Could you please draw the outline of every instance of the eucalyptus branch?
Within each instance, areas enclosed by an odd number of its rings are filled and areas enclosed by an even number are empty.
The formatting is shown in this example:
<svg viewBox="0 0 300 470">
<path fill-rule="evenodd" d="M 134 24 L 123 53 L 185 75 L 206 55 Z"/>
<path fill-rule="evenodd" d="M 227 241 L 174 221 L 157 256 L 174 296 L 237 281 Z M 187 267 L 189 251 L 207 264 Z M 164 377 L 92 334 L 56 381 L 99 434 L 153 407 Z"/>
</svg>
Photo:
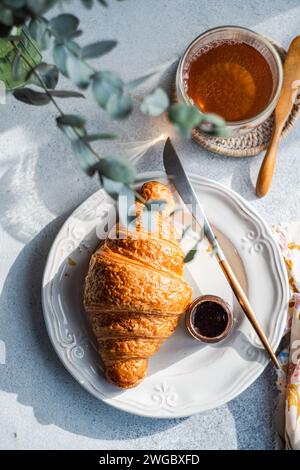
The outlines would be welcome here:
<svg viewBox="0 0 300 470">
<path fill-rule="evenodd" d="M 107 112 L 112 119 L 122 119 L 127 117 L 133 109 L 133 98 L 140 103 L 140 108 L 143 113 L 154 117 L 166 113 L 171 124 L 183 135 L 189 137 L 193 128 L 199 126 L 212 135 L 225 135 L 225 122 L 216 115 L 203 115 L 196 107 L 182 103 L 171 104 L 169 98 L 164 90 L 158 87 L 145 97 L 141 98 L 131 91 L 155 74 L 149 73 L 126 84 L 116 72 L 96 69 L 87 59 L 98 58 L 111 51 L 117 44 L 115 40 L 102 40 L 80 47 L 74 39 L 80 35 L 79 20 L 74 14 L 62 13 L 48 20 L 43 16 L 62 0 L 41 0 L 37 2 L 0 2 L 0 41 L 5 41 L 12 44 L 15 51 L 15 60 L 7 59 L 6 66 L 11 66 L 11 79 L 8 88 L 14 89 L 13 94 L 16 99 L 31 105 L 45 105 L 51 102 L 58 113 L 56 120 L 58 126 L 70 140 L 74 153 L 84 171 L 90 176 L 97 174 L 106 192 L 116 199 L 122 194 L 131 200 L 139 199 L 148 211 L 148 205 L 155 204 L 161 208 L 162 201 L 143 201 L 132 186 L 136 179 L 135 167 L 125 158 L 100 156 L 89 142 L 102 139 L 115 138 L 114 134 L 104 133 L 88 134 L 86 130 L 86 120 L 82 116 L 75 114 L 65 114 L 55 98 L 84 97 L 79 91 L 55 90 L 59 76 L 59 72 L 71 80 L 81 91 L 90 87 L 95 100 L 100 107 Z M 52 41 L 54 65 L 41 62 L 42 57 L 39 50 L 47 49 Z M 28 76 L 31 80 L 31 84 L 41 87 L 43 92 L 21 85 L 24 81 L 29 84 Z M 94 5 L 94 0 L 80 0 L 88 9 Z M 23 65 L 22 75 L 17 82 L 13 79 Z M 30 38 L 23 28 L 29 23 Z M 97 0 L 104 6 L 108 6 L 107 0 Z M 130 222 L 131 216 L 123 214 Z"/>
<path fill-rule="evenodd" d="M 65 114 L 52 95 L 50 91 L 46 85 L 44 81 L 38 72 L 33 68 L 31 70 L 38 80 L 41 86 L 44 90 L 49 99 L 55 107 L 61 116 L 65 116 Z M 83 143 L 93 154 L 99 161 L 101 158 L 89 143 L 84 140 L 76 127 L 72 126 L 70 126 L 74 132 L 77 136 Z M 31 65 L 26 56 L 19 50 L 18 45 L 14 42 L 16 41 L 11 41 L 15 49 L 19 52 L 20 56 L 29 67 L 31 67 Z"/>
</svg>

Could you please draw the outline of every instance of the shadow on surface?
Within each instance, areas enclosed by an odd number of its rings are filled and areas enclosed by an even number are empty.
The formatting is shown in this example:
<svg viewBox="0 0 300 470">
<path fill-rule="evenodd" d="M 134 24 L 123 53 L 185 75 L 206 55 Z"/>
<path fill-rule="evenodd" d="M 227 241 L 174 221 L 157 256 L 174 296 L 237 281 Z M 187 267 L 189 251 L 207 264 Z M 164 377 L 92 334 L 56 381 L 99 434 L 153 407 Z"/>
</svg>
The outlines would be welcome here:
<svg viewBox="0 0 300 470">
<path fill-rule="evenodd" d="M 4 391 L 16 394 L 20 403 L 32 407 L 36 418 L 42 425 L 54 424 L 70 432 L 95 438 L 107 440 L 131 439 L 160 432 L 178 424 L 183 419 L 165 420 L 155 420 L 134 416 L 111 408 L 90 395 L 76 382 L 60 363 L 49 341 L 44 322 L 41 303 L 41 281 L 47 254 L 57 231 L 63 222 L 63 218 L 57 218 L 43 230 L 23 249 L 10 269 L 4 284 L 0 300 L 1 315 L 0 322 L 1 340 L 5 342 L 6 354 L 6 365 L 0 365 L 0 388 Z M 14 317 L 8 321 L 13 305 Z"/>
</svg>

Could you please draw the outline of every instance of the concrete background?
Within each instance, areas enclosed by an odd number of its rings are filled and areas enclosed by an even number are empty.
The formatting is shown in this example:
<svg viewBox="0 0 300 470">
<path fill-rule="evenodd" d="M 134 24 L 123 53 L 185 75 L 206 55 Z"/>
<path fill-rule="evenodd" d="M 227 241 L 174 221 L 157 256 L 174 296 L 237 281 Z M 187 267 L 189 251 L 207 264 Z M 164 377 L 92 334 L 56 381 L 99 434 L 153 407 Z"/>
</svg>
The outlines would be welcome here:
<svg viewBox="0 0 300 470">
<path fill-rule="evenodd" d="M 48 340 L 42 316 L 40 297 L 41 279 L 48 251 L 59 228 L 69 213 L 98 187 L 97 182 L 86 177 L 78 167 L 67 140 L 54 125 L 55 111 L 51 106 L 36 108 L 24 105 L 9 97 L 6 105 L 1 105 L 0 130 L 0 260 L 0 448 L 113 449 L 271 449 L 274 445 L 273 417 L 276 397 L 275 380 L 271 367 L 245 392 L 226 406 L 185 419 L 158 421 L 133 416 L 113 409 L 96 400 L 76 383 L 59 362 Z M 94 65 L 116 70 L 126 79 L 132 79 L 160 67 L 162 72 L 157 81 L 169 91 L 175 67 L 173 63 L 192 39 L 206 29 L 223 24 L 237 24 L 246 26 L 272 37 L 285 47 L 300 30 L 300 6 L 298 0 L 205 0 L 127 0 L 121 3 L 112 1 L 108 10 L 96 5 L 92 11 L 87 11 L 76 2 L 76 13 L 80 17 L 84 34 L 81 42 L 86 44 L 99 39 L 119 39 L 119 47 Z M 300 124 L 282 144 L 271 193 L 265 199 L 256 200 L 252 187 L 262 158 L 235 159 L 215 156 L 198 147 L 195 143 L 178 140 L 176 146 L 190 171 L 219 181 L 239 192 L 271 223 L 298 219 L 300 205 L 298 168 L 300 129 Z M 162 137 L 170 131 L 165 119 L 147 119 L 137 109 L 129 119 L 120 123 L 111 123 L 87 92 L 87 100 L 66 100 L 61 103 L 66 112 L 80 111 L 88 118 L 91 131 L 114 130 L 120 134 L 120 141 L 98 146 L 103 153 L 142 157 L 138 163 L 141 170 L 162 168 Z M 61 88 L 71 87 L 70 82 L 61 80 Z M 141 96 L 146 90 L 142 88 L 136 93 Z M 154 86 L 153 82 L 146 85 L 148 89 Z"/>
</svg>

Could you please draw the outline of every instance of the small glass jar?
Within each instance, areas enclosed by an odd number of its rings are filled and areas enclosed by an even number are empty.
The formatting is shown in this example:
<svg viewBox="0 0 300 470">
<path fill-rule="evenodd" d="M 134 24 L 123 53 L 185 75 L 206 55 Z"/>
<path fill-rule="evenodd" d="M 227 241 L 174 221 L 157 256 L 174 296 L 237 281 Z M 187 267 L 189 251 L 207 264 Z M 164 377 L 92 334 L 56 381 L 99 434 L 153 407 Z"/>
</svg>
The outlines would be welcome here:
<svg viewBox="0 0 300 470">
<path fill-rule="evenodd" d="M 229 305 L 220 297 L 213 295 L 202 295 L 204 296 L 197 297 L 190 305 L 186 312 L 185 320 L 186 328 L 193 337 L 195 339 L 201 342 L 208 343 L 218 343 L 228 337 L 232 331 L 233 327 L 233 314 Z M 205 316 L 207 316 L 205 328 L 214 331 L 217 325 L 218 332 L 214 334 L 208 334 L 201 330 L 197 325 L 197 321 L 196 317 L 198 308 L 202 306 L 204 307 L 208 305 L 200 315 L 203 320 Z M 219 319 L 220 312 L 222 315 L 222 324 L 220 328 Z M 214 312 L 215 308 L 219 311 Z M 210 309 L 210 315 L 208 312 Z M 226 321 L 223 321 L 225 317 Z"/>
<path fill-rule="evenodd" d="M 176 77 L 176 92 L 179 102 L 194 104 L 187 92 L 187 78 L 189 65 L 199 50 L 199 49 L 209 45 L 212 41 L 231 41 L 242 42 L 250 45 L 260 52 L 270 66 L 273 80 L 273 90 L 268 105 L 257 115 L 249 119 L 227 123 L 229 137 L 234 137 L 250 131 L 265 121 L 273 112 L 279 98 L 282 86 L 283 76 L 283 68 L 281 59 L 277 51 L 270 41 L 261 35 L 246 28 L 235 26 L 222 26 L 207 31 L 196 38 L 187 48 L 178 65 Z"/>
</svg>

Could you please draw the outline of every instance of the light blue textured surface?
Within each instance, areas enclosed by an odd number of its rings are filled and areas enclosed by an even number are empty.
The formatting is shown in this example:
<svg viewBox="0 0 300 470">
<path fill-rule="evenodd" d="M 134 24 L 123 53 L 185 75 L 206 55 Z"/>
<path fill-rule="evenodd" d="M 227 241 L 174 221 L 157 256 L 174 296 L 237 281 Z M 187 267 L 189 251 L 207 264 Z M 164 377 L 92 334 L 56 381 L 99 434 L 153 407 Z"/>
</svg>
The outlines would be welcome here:
<svg viewBox="0 0 300 470">
<path fill-rule="evenodd" d="M 9 98 L 6 105 L 1 105 L 0 134 L 0 215 L 0 288 L 0 448 L 130 449 L 134 448 L 149 449 L 272 449 L 274 444 L 273 420 L 276 395 L 274 387 L 275 380 L 271 367 L 245 392 L 226 406 L 185 419 L 158 421 L 137 417 L 112 409 L 93 398 L 74 381 L 59 362 L 48 340 L 42 316 L 40 297 L 41 278 L 47 254 L 57 231 L 71 210 L 97 189 L 97 182 L 83 175 L 73 157 L 68 143 L 54 125 L 55 111 L 52 107 L 36 108 L 23 105 Z M 300 6 L 298 0 L 206 0 L 127 0 L 121 3 L 115 2 L 107 10 L 97 6 L 91 11 L 77 8 L 85 33 L 81 42 L 88 43 L 100 38 L 120 40 L 119 46 L 96 65 L 117 70 L 126 79 L 134 78 L 175 60 L 194 37 L 206 29 L 223 24 L 237 24 L 249 27 L 267 35 L 286 46 L 300 30 Z M 176 140 L 176 146 L 190 171 L 218 180 L 239 192 L 271 223 L 299 219 L 299 173 L 298 169 L 300 124 L 282 144 L 272 191 L 266 199 L 256 200 L 252 189 L 262 156 L 242 160 L 217 157 L 201 149 L 195 143 Z M 78 111 L 87 115 L 92 131 L 115 129 L 121 136 L 121 141 L 105 145 L 107 153 L 132 155 L 140 152 L 144 144 L 170 131 L 165 119 L 149 120 L 137 110 L 127 121 L 112 124 L 89 97 L 86 101 L 67 100 L 61 103 L 66 112 Z M 141 170 L 162 168 L 162 140 L 145 153 L 139 164 Z M 160 84 L 170 90 L 175 65 L 165 70 L 159 78 Z M 63 80 L 60 87 L 70 87 L 69 82 Z M 137 94 L 143 95 L 143 87 Z"/>
</svg>

